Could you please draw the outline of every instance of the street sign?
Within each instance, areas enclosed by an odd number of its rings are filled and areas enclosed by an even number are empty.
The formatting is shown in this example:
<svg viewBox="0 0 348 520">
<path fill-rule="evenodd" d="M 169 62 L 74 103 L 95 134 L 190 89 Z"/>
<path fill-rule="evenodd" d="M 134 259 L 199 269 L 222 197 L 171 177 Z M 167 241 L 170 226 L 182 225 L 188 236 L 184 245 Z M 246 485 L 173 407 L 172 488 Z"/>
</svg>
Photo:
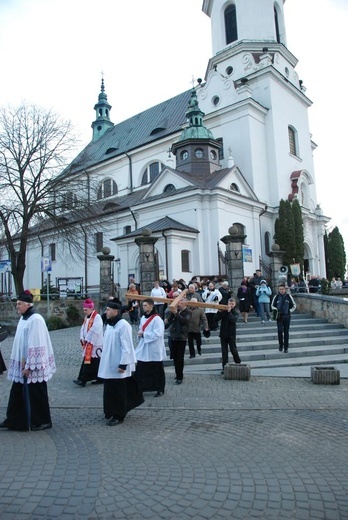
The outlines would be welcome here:
<svg viewBox="0 0 348 520">
<path fill-rule="evenodd" d="M 51 272 L 52 270 L 52 265 L 51 258 L 49 257 L 42 257 L 41 260 L 41 271 L 44 272 Z"/>
</svg>

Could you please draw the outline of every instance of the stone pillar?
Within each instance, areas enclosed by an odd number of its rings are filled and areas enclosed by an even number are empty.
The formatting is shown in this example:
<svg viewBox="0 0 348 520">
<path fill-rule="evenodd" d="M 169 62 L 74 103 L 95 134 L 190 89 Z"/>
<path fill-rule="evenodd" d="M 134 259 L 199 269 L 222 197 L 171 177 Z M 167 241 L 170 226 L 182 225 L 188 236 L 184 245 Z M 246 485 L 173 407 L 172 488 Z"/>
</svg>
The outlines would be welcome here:
<svg viewBox="0 0 348 520">
<path fill-rule="evenodd" d="M 287 276 L 280 276 L 280 269 L 283 264 L 283 257 L 286 251 L 281 251 L 278 244 L 272 244 L 271 251 L 267 254 L 270 258 L 270 267 L 271 271 L 270 276 L 270 282 L 274 295 L 278 292 L 277 288 L 280 282 L 284 282 L 287 286 Z"/>
<path fill-rule="evenodd" d="M 135 239 L 135 243 L 137 244 L 139 248 L 140 286 L 142 294 L 149 294 L 153 287 L 154 282 L 157 278 L 157 268 L 155 264 L 155 250 L 154 246 L 158 239 L 158 238 L 151 237 L 151 230 L 145 227 L 143 231 L 143 236 Z"/>
<path fill-rule="evenodd" d="M 228 281 L 234 297 L 236 297 L 238 289 L 244 276 L 243 255 L 242 246 L 247 235 L 242 234 L 238 227 L 233 225 L 228 230 L 229 234 L 219 239 L 226 244 L 226 255 L 227 269 Z"/>
<path fill-rule="evenodd" d="M 112 276 L 111 264 L 115 257 L 112 255 L 110 255 L 110 250 L 107 246 L 102 249 L 102 254 L 97 256 L 100 262 L 100 294 L 99 298 L 100 302 L 106 302 L 110 295 L 114 294 L 114 290 Z"/>
</svg>

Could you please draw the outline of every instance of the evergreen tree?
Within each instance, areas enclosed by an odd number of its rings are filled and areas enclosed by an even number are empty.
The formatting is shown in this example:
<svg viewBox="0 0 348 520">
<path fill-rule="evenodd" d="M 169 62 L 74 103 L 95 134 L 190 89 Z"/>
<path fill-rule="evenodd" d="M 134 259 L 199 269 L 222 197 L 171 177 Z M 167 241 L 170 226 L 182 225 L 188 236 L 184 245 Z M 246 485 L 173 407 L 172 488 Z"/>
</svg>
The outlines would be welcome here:
<svg viewBox="0 0 348 520">
<path fill-rule="evenodd" d="M 301 267 L 301 271 L 303 270 L 304 256 L 304 238 L 303 223 L 301 207 L 297 199 L 292 202 L 292 209 L 294 221 L 295 243 L 295 254 L 294 258 L 296 263 L 300 263 Z"/>
<path fill-rule="evenodd" d="M 327 278 L 328 280 L 329 276 L 329 251 L 328 238 L 328 234 L 326 230 L 323 238 L 324 240 L 325 264 L 326 279 Z"/>
<path fill-rule="evenodd" d="M 295 227 L 294 218 L 290 202 L 282 199 L 279 206 L 279 217 L 276 221 L 275 226 L 275 241 L 279 246 L 281 251 L 285 251 L 284 258 L 284 264 L 288 266 L 293 263 L 296 253 L 296 248 Z"/>
<path fill-rule="evenodd" d="M 344 279 L 345 275 L 346 267 L 346 256 L 343 238 L 339 231 L 337 226 L 328 234 L 328 277 L 330 281 L 332 277 Z"/>
</svg>

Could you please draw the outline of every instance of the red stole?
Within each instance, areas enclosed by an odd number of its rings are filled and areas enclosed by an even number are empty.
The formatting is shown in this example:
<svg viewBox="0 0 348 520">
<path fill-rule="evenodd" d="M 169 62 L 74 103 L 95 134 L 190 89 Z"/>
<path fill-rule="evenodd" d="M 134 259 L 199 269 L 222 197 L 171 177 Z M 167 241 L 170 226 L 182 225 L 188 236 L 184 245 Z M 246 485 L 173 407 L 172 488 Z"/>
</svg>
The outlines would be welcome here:
<svg viewBox="0 0 348 520">
<path fill-rule="evenodd" d="M 142 331 L 144 332 L 146 328 L 150 323 L 156 316 L 160 316 L 156 313 L 154 314 L 152 314 L 146 321 L 142 326 Z"/>
<path fill-rule="evenodd" d="M 84 364 L 91 364 L 91 357 L 93 345 L 89 342 L 85 342 L 85 347 Z M 87 332 L 89 331 L 93 324 L 95 317 L 97 313 L 94 309 L 93 311 L 88 319 Z M 86 322 L 87 318 L 85 318 L 84 323 Z"/>
</svg>

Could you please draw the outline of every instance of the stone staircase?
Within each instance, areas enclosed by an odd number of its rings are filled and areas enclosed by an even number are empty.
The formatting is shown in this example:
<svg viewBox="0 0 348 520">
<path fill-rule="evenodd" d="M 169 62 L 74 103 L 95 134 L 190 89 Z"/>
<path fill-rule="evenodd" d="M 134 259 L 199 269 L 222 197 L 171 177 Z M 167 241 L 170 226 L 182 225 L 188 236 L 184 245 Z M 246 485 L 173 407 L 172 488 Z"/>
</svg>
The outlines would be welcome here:
<svg viewBox="0 0 348 520">
<path fill-rule="evenodd" d="M 251 366 L 254 373 L 262 373 L 262 369 L 275 370 L 288 369 L 298 367 L 333 364 L 337 366 L 342 365 L 348 371 L 348 330 L 341 325 L 330 323 L 322 319 L 313 318 L 308 314 L 302 314 L 295 312 L 291 318 L 289 351 L 286 355 L 278 350 L 277 330 L 275 321 L 262 324 L 259 318 L 250 314 L 247 325 L 240 319 L 237 325 L 237 346 L 242 362 Z M 212 332 L 209 339 L 203 337 L 202 356 L 196 355 L 195 359 L 189 359 L 188 347 L 186 347 L 185 358 L 185 370 L 194 371 L 214 371 L 221 370 L 221 356 L 218 332 Z M 165 363 L 168 367 L 173 365 L 169 358 Z M 229 354 L 229 362 L 234 361 Z"/>
</svg>

